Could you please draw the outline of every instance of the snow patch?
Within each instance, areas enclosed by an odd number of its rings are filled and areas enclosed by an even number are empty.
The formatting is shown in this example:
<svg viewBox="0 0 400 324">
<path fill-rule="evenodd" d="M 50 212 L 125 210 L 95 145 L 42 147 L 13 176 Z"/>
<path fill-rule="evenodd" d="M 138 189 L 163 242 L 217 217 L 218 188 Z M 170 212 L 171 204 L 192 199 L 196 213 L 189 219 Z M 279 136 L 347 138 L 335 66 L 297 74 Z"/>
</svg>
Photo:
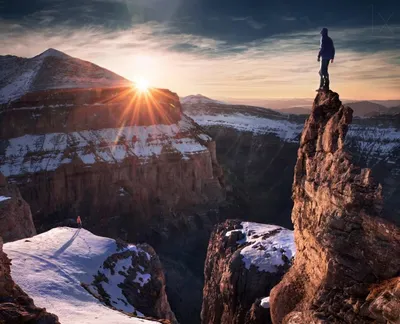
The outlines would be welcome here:
<svg viewBox="0 0 400 324">
<path fill-rule="evenodd" d="M 1 202 L 11 199 L 11 197 L 1 196 L 0 197 L 0 202 Z"/>
<path fill-rule="evenodd" d="M 141 288 L 142 287 L 146 284 L 151 280 L 151 276 L 150 274 L 137 272 L 136 277 L 133 281 L 134 282 L 140 284 Z"/>
<path fill-rule="evenodd" d="M 260 304 L 261 306 L 262 307 L 267 309 L 270 308 L 270 297 L 266 297 L 262 299 Z"/>
<path fill-rule="evenodd" d="M 273 273 L 278 271 L 280 266 L 283 266 L 292 260 L 295 254 L 295 247 L 293 231 L 274 225 L 270 225 L 246 222 L 242 222 L 243 229 L 238 229 L 231 231 L 229 231 L 224 235 L 229 236 L 236 232 L 240 231 L 244 234 L 244 238 L 236 243 L 241 244 L 247 244 L 240 253 L 243 257 L 243 261 L 245 265 L 246 269 L 250 269 L 251 265 L 255 266 L 260 271 Z"/>
</svg>

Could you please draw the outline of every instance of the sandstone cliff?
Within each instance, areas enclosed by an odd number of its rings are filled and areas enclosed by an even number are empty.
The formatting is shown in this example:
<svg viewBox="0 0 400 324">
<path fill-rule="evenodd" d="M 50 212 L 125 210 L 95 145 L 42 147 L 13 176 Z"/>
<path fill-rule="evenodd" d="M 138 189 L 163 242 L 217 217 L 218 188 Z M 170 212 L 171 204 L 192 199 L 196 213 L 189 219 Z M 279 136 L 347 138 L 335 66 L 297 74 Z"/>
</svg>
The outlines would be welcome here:
<svg viewBox="0 0 400 324">
<path fill-rule="evenodd" d="M 0 172 L 0 236 L 2 236 L 4 241 L 7 242 L 24 238 L 37 234 L 33 222 L 30 207 L 23 199 L 16 185 L 8 183 L 5 177 Z"/>
<path fill-rule="evenodd" d="M 261 303 L 263 297 L 267 297 L 273 286 L 277 284 L 291 265 L 292 259 L 295 252 L 292 232 L 278 226 L 244 222 L 236 220 L 229 220 L 216 227 L 210 238 L 204 272 L 205 278 L 205 283 L 203 291 L 203 301 L 201 317 L 204 324 L 242 324 L 270 323 L 270 317 L 268 305 Z"/>
<path fill-rule="evenodd" d="M 373 323 L 382 314 L 386 316 L 389 310 L 373 296 L 373 289 L 387 280 L 399 276 L 400 264 L 400 229 L 395 225 L 380 218 L 383 204 L 381 186 L 373 181 L 370 169 L 360 169 L 352 163 L 350 154 L 345 151 L 344 144 L 348 127 L 352 120 L 352 110 L 348 107 L 343 106 L 337 93 L 330 91 L 316 95 L 311 114 L 306 123 L 303 131 L 294 175 L 293 192 L 294 207 L 292 213 L 297 253 L 293 265 L 280 283 L 272 290 L 270 298 L 272 319 L 274 323 Z M 399 293 L 394 286 L 389 289 L 393 293 L 384 295 L 391 300 L 385 304 L 393 305 Z M 385 319 L 391 323 L 397 322 L 399 318 L 392 314 Z"/>
<path fill-rule="evenodd" d="M 10 273 L 10 265 L 11 263 L 7 256 L 3 251 L 3 242 L 0 236 L 0 323 L 10 324 L 17 323 L 48 324 L 59 324 L 57 316 L 47 313 L 45 309 L 39 308 L 35 306 L 31 298 L 23 292 L 19 286 L 14 283 Z"/>
</svg>

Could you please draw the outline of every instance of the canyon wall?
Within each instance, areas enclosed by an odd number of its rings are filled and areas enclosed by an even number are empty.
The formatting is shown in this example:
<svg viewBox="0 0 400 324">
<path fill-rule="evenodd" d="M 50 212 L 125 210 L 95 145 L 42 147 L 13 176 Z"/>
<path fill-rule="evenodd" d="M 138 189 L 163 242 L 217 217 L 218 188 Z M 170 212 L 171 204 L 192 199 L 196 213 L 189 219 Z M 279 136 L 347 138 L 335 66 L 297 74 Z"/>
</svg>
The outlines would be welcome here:
<svg viewBox="0 0 400 324">
<path fill-rule="evenodd" d="M 16 185 L 8 183 L 6 178 L 0 173 L 0 236 L 3 237 L 4 242 L 8 242 L 32 236 L 36 234 L 36 230 L 32 218 L 30 207 L 22 197 Z"/>
<path fill-rule="evenodd" d="M 111 236 L 118 236 L 130 241 L 147 239 L 154 232 L 161 233 L 182 220 L 172 216 L 179 211 L 199 206 L 216 206 L 225 199 L 221 170 L 216 159 L 215 144 L 209 136 L 188 117 L 182 113 L 178 97 L 167 90 L 152 89 L 147 92 L 140 92 L 131 88 L 49 90 L 26 94 L 11 104 L 3 105 L 1 123 L 0 155 L 1 159 L 0 170 L 18 185 L 25 200 L 30 204 L 37 229 L 42 231 L 61 224 L 71 224 L 77 215 L 81 216 L 86 227 L 100 234 Z"/>
<path fill-rule="evenodd" d="M 381 185 L 374 181 L 370 169 L 363 169 L 353 164 L 352 157 L 345 149 L 345 139 L 352 116 L 351 108 L 343 106 L 336 92 L 321 92 L 316 96 L 311 114 L 306 122 L 301 138 L 297 161 L 294 172 L 293 195 L 294 206 L 292 215 L 297 253 L 293 265 L 278 285 L 273 288 L 270 299 L 272 323 L 371 323 L 377 320 L 377 308 L 382 313 L 382 302 L 378 308 L 370 304 L 380 294 L 372 291 L 388 280 L 396 280 L 400 267 L 400 227 L 381 218 L 383 202 Z M 387 320 L 392 324 L 400 319 L 395 313 L 396 285 L 385 287 L 392 293 L 391 302 L 393 312 L 386 308 Z"/>
</svg>

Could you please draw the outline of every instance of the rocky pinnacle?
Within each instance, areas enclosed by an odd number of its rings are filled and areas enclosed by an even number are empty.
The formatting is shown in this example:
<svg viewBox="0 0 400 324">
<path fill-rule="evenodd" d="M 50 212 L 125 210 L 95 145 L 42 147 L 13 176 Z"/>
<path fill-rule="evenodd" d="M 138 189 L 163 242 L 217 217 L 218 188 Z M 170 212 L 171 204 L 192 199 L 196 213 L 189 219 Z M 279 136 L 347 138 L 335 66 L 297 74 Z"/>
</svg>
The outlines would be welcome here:
<svg viewBox="0 0 400 324">
<path fill-rule="evenodd" d="M 319 92 L 315 99 L 311 114 L 305 124 L 302 134 L 294 176 L 292 221 L 294 226 L 297 253 L 292 267 L 282 280 L 271 292 L 271 316 L 274 323 L 398 323 L 400 310 L 400 286 L 398 277 L 400 269 L 400 228 L 382 219 L 382 186 L 374 181 L 370 169 L 362 169 L 353 164 L 351 155 L 345 150 L 344 144 L 347 131 L 352 119 L 352 109 L 342 105 L 337 92 Z M 383 291 L 386 299 L 382 299 Z"/>
</svg>

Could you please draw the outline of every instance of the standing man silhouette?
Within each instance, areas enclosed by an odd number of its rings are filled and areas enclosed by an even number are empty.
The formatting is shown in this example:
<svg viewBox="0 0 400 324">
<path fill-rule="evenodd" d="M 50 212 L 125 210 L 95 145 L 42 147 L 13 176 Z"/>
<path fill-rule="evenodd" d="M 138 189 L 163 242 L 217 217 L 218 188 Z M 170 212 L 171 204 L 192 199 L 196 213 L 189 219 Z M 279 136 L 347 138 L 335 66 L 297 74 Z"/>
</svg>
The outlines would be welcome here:
<svg viewBox="0 0 400 324">
<path fill-rule="evenodd" d="M 328 35 L 328 28 L 323 28 L 320 33 L 321 34 L 320 49 L 318 55 L 318 62 L 320 62 L 320 72 L 319 70 L 320 78 L 320 87 L 315 91 L 328 91 L 330 82 L 329 78 L 328 67 L 330 62 L 333 63 L 335 55 L 335 48 L 332 39 Z"/>
</svg>

